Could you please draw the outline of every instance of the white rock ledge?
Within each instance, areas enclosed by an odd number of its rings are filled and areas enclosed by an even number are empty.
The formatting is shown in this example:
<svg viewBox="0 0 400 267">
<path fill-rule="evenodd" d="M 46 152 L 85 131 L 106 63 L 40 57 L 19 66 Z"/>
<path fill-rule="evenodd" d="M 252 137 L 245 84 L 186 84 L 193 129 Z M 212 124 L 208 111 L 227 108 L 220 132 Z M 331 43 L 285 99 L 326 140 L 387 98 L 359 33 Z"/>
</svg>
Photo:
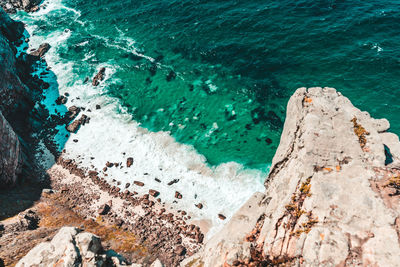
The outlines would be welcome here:
<svg viewBox="0 0 400 267">
<path fill-rule="evenodd" d="M 348 99 L 332 88 L 317 88 L 299 88 L 290 99 L 287 108 L 287 115 L 279 147 L 274 157 L 270 173 L 265 182 L 266 189 L 265 194 L 255 194 L 233 217 L 223 230 L 208 241 L 200 252 L 182 262 L 182 266 L 265 266 L 270 264 L 285 263 L 290 266 L 398 266 L 400 259 L 399 230 L 400 226 L 399 211 L 399 199 L 400 177 L 398 186 L 395 179 L 399 176 L 400 143 L 396 135 L 384 132 L 389 129 L 389 123 L 386 119 L 378 120 L 354 107 Z M 386 157 L 384 145 L 390 150 Z"/>
</svg>

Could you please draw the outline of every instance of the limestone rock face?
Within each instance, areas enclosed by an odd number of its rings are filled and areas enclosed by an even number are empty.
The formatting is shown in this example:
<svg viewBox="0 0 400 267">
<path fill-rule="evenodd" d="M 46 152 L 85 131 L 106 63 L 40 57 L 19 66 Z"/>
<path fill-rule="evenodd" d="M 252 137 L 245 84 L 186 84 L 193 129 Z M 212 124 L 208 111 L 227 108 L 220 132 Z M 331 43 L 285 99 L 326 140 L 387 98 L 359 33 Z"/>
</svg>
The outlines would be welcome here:
<svg viewBox="0 0 400 267">
<path fill-rule="evenodd" d="M 371 118 L 369 114 L 354 107 L 349 100 L 332 88 L 299 88 L 288 102 L 287 115 L 281 141 L 273 160 L 270 173 L 265 182 L 266 192 L 255 194 L 233 217 L 223 230 L 206 243 L 202 251 L 182 263 L 183 266 L 238 266 L 242 264 L 254 266 L 282 263 L 299 266 L 396 266 L 400 261 L 400 206 L 400 173 L 399 169 L 400 147 L 398 136 L 385 132 L 389 127 L 389 121 Z"/>
<path fill-rule="evenodd" d="M 71 227 L 62 227 L 50 242 L 45 242 L 41 243 L 35 247 L 24 257 L 17 263 L 16 267 L 41 266 L 56 266 L 63 267 L 72 266 L 76 267 L 80 266 L 91 267 L 113 266 L 117 267 L 122 266 L 140 267 L 142 265 L 136 264 L 130 265 L 126 264 L 125 260 L 119 255 L 115 253 L 108 253 L 104 251 L 100 241 L 100 238 L 90 233 L 84 232 L 80 232 L 77 228 Z"/>
<path fill-rule="evenodd" d="M 4 117 L 0 111 L 0 187 L 4 187 L 10 185 L 14 185 L 17 180 L 17 175 L 21 172 L 22 166 L 22 160 L 21 147 L 17 136 L 7 121 Z"/>
</svg>

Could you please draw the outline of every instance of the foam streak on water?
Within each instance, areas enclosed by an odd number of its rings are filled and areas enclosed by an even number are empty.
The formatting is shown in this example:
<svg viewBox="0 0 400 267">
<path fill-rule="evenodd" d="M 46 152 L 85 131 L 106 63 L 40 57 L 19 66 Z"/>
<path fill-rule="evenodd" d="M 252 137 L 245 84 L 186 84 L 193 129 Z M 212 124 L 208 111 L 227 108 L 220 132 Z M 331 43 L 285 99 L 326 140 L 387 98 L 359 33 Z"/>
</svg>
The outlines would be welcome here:
<svg viewBox="0 0 400 267">
<path fill-rule="evenodd" d="M 122 182 L 120 186 L 124 191 L 126 183 L 131 183 L 130 190 L 148 194 L 149 189 L 159 190 L 161 199 L 176 209 L 186 210 L 191 215 L 193 220 L 209 220 L 213 226 L 207 237 L 208 237 L 229 220 L 221 221 L 218 217 L 218 213 L 222 213 L 228 218 L 255 192 L 264 190 L 262 182 L 267 174 L 258 170 L 249 170 L 234 162 L 225 163 L 215 167 L 208 166 L 204 157 L 196 152 L 193 147 L 179 143 L 166 132 L 151 132 L 141 127 L 120 104 L 118 99 L 110 97 L 106 94 L 108 84 L 116 82 L 113 78 L 114 73 L 118 71 L 118 67 L 112 62 L 101 63 L 99 67 L 106 67 L 106 78 L 98 87 L 94 87 L 90 83 L 84 83 L 74 71 L 74 66 L 83 62 L 63 61 L 57 53 L 75 33 L 67 29 L 58 29 L 47 36 L 34 35 L 36 30 L 35 21 L 44 20 L 50 12 L 71 12 L 71 18 L 78 23 L 84 23 L 79 20 L 80 13 L 64 6 L 60 1 L 45 1 L 46 8 L 34 14 L 19 13 L 15 18 L 24 21 L 27 25 L 27 31 L 31 34 L 29 46 L 34 49 L 44 42 L 48 42 L 52 46 L 45 57 L 48 64 L 57 77 L 46 76 L 47 81 L 51 81 L 51 87 L 44 93 L 46 97 L 42 102 L 51 113 L 59 112 L 64 113 L 67 108 L 53 105 L 58 94 L 70 93 L 66 107 L 74 105 L 87 108 L 83 113 L 90 117 L 90 123 L 83 126 L 77 133 L 71 135 L 68 139 L 64 136 L 69 133 L 61 126 L 56 142 L 66 149 L 66 156 L 77 161 L 81 167 L 90 168 L 95 167 L 100 173 L 100 177 L 104 177 L 113 185 L 112 179 Z M 119 167 L 108 168 L 106 177 L 102 170 L 107 161 L 121 163 Z M 126 159 L 133 156 L 134 162 L 130 168 L 126 168 Z M 134 179 L 145 183 L 144 187 L 132 186 Z M 184 197 L 180 200 L 175 201 L 175 191 L 179 191 Z M 171 186 L 166 183 L 179 178 L 179 182 Z M 205 207 L 200 210 L 194 206 L 201 202 Z M 96 105 L 100 105 L 102 109 L 96 109 Z M 157 183 L 156 178 L 162 181 Z"/>
</svg>

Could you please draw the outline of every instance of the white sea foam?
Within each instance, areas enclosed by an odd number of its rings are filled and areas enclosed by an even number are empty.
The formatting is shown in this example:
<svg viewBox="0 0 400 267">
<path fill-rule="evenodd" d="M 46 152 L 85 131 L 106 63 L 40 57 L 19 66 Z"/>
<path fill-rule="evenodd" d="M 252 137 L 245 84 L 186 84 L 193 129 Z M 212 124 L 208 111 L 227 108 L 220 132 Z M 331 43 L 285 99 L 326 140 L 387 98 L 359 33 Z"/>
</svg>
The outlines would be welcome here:
<svg viewBox="0 0 400 267">
<path fill-rule="evenodd" d="M 46 98 L 43 103 L 51 113 L 66 112 L 65 106 L 55 106 L 55 101 L 59 94 L 69 93 L 67 107 L 74 105 L 87 108 L 80 114 L 85 114 L 90 117 L 90 123 L 85 125 L 76 133 L 67 138 L 67 132 L 63 126 L 57 127 L 60 131 L 56 138 L 56 142 L 66 150 L 66 156 L 77 160 L 80 166 L 86 168 L 94 167 L 112 184 L 113 179 L 121 182 L 120 188 L 125 190 L 125 183 L 131 183 L 130 190 L 142 193 L 148 193 L 149 188 L 160 191 L 160 198 L 175 209 L 186 210 L 193 220 L 207 220 L 212 226 L 206 237 L 208 238 L 219 229 L 248 198 L 255 192 L 264 190 L 262 182 L 267 174 L 258 170 L 245 170 L 240 164 L 233 162 L 225 163 L 215 167 L 208 166 L 204 157 L 198 153 L 192 146 L 180 144 L 167 132 L 151 132 L 141 127 L 124 108 L 116 98 L 109 97 L 106 93 L 107 85 L 116 81 L 112 74 L 118 69 L 109 62 L 97 67 L 106 67 L 106 78 L 99 86 L 94 87 L 89 83 L 84 83 L 73 70 L 75 64 L 84 64 L 80 62 L 63 61 L 58 54 L 58 49 L 66 45 L 68 38 L 75 33 L 61 28 L 47 36 L 31 35 L 30 47 L 36 48 L 43 42 L 50 42 L 51 48 L 45 57 L 48 64 L 56 76 L 49 74 L 45 76 L 45 80 L 51 83 L 51 87 L 44 92 Z M 43 18 L 52 10 L 60 10 L 65 8 L 60 1 L 44 1 L 47 6 L 46 10 L 33 14 L 25 14 L 18 18 L 29 24 L 27 30 L 31 33 L 36 30 L 35 26 L 29 26 L 30 21 Z M 102 170 L 107 161 L 121 163 L 119 167 L 109 168 L 104 174 Z M 134 163 L 130 168 L 126 168 L 126 161 L 128 157 L 134 157 Z M 144 187 L 132 186 L 134 179 L 145 183 Z M 179 191 L 184 197 L 180 200 L 175 199 L 175 191 Z M 134 53 L 139 53 L 132 47 L 135 41 L 131 40 L 131 46 L 126 50 Z M 180 181 L 168 187 L 167 183 L 177 178 Z M 228 219 L 223 221 L 218 218 L 219 213 L 224 214 Z M 203 203 L 203 210 L 194 206 L 198 203 Z M 74 11 L 75 19 L 79 19 L 79 12 Z M 102 109 L 96 109 L 96 105 L 100 105 Z M 157 183 L 156 178 L 162 181 Z M 216 123 L 213 129 L 218 127 Z"/>
</svg>

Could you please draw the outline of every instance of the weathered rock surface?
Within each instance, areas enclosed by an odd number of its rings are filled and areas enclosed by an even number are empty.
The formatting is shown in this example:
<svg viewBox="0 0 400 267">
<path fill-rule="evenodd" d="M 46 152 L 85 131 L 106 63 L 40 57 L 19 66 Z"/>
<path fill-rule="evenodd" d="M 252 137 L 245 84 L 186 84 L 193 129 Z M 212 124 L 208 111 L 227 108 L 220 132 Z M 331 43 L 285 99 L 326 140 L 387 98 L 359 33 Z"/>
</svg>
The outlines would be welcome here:
<svg viewBox="0 0 400 267">
<path fill-rule="evenodd" d="M 30 148 L 26 141 L 31 138 L 32 125 L 36 122 L 36 117 L 39 118 L 38 114 L 31 113 L 35 101 L 39 98 L 41 91 L 40 87 L 43 82 L 37 77 L 30 76 L 31 68 L 31 63 L 27 62 L 24 56 L 16 57 L 16 49 L 15 45 L 19 44 L 21 36 L 23 36 L 24 26 L 21 22 L 13 21 L 0 7 L 0 109 L 0 113 L 2 113 L 0 134 L 0 139 L 4 139 L 0 145 L 3 157 L 0 159 L 3 168 L 0 172 L 1 179 L 6 179 L 8 183 L 3 183 L 0 187 L 14 183 L 16 175 L 20 172 L 21 168 L 20 163 L 22 157 L 24 160 L 24 170 L 28 169 L 31 165 L 29 160 L 33 154 L 29 152 Z M 17 172 L 12 175 L 10 171 L 13 169 Z M 20 144 L 15 134 L 19 136 Z M 11 127 L 15 135 L 10 132 Z M 6 118 L 8 123 L 4 122 Z"/>
<path fill-rule="evenodd" d="M 98 86 L 100 83 L 100 82 L 104 80 L 105 74 L 105 70 L 106 70 L 103 66 L 95 76 L 92 81 L 92 85 L 94 86 Z"/>
<path fill-rule="evenodd" d="M 399 197 L 400 183 L 399 160 L 400 144 L 396 135 L 385 132 L 389 127 L 389 121 L 371 118 L 369 114 L 354 107 L 349 100 L 332 88 L 299 88 L 288 103 L 286 120 L 280 143 L 272 163 L 271 171 L 265 182 L 266 192 L 256 194 L 236 213 L 223 230 L 206 243 L 202 251 L 184 261 L 181 265 L 200 266 L 262 266 L 284 263 L 289 266 L 397 266 L 400 261 L 400 216 Z"/>
<path fill-rule="evenodd" d="M 22 22 L 17 22 L 13 20 L 6 14 L 4 10 L 0 9 L 0 31 L 5 37 L 11 41 L 14 41 L 21 37 L 24 31 L 24 26 Z"/>
<path fill-rule="evenodd" d="M 84 124 L 89 123 L 90 119 L 90 118 L 85 115 L 82 115 L 80 118 L 74 121 L 70 124 L 66 126 L 66 128 L 69 132 L 74 133 L 76 133 L 78 129 L 79 129 L 81 125 L 86 125 Z"/>
<path fill-rule="evenodd" d="M 41 266 L 91 266 L 95 267 L 108 266 L 125 266 L 138 267 L 143 265 L 137 264 L 127 264 L 123 257 L 111 251 L 104 251 L 99 237 L 87 232 L 82 232 L 78 229 L 73 227 L 62 227 L 50 242 L 45 242 L 41 243 L 35 247 L 24 257 L 17 263 L 16 267 Z"/>
<path fill-rule="evenodd" d="M 50 48 L 50 45 L 48 43 L 44 43 L 40 45 L 38 49 L 31 52 L 30 55 L 34 56 L 35 57 L 41 58 L 42 57 L 47 53 Z"/>
<path fill-rule="evenodd" d="M 29 90 L 20 80 L 17 69 L 17 64 L 14 52 L 15 52 L 15 47 L 11 42 L 17 39 L 21 36 L 24 29 L 22 24 L 18 22 L 15 22 L 9 18 L 7 14 L 0 8 L 0 86 L 0 110 L 6 118 L 11 112 L 16 110 L 18 106 L 25 105 L 29 100 L 28 94 Z"/>
<path fill-rule="evenodd" d="M 22 162 L 21 147 L 19 142 L 18 137 L 13 130 L 0 111 L 0 187 L 8 186 L 15 184 L 17 180 L 17 176 L 21 171 L 22 166 Z"/>
<path fill-rule="evenodd" d="M 24 10 L 28 12 L 33 12 L 39 9 L 39 4 L 43 1 L 41 0 L 0 0 L 0 5 L 6 12 L 10 13 L 14 13 L 18 10 Z"/>
</svg>

